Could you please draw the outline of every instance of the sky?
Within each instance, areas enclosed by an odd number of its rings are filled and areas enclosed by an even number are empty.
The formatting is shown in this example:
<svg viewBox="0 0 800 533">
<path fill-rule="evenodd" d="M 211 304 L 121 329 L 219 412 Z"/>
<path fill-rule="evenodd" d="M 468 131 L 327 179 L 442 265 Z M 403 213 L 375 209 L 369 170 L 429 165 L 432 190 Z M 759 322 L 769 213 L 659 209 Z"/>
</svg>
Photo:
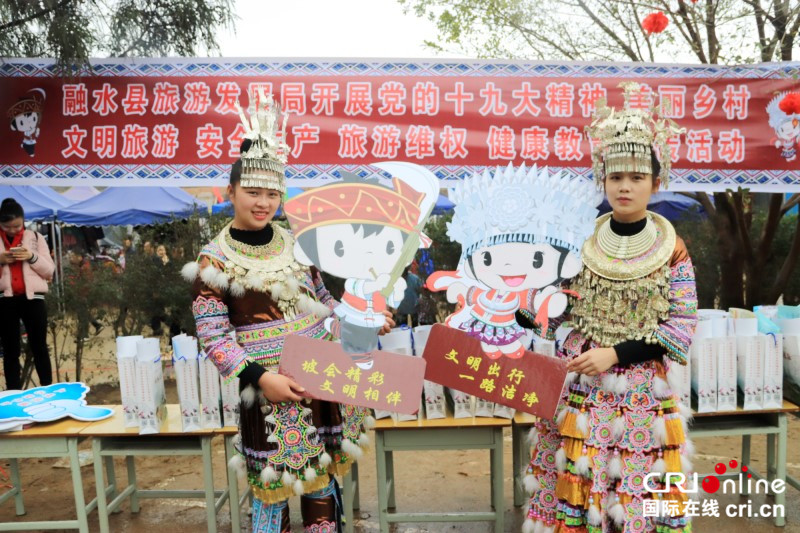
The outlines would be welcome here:
<svg viewBox="0 0 800 533">
<path fill-rule="evenodd" d="M 403 12 L 402 6 L 395 0 L 295 0 L 291 1 L 261 0 L 234 0 L 237 14 L 236 35 L 229 31 L 222 32 L 218 37 L 222 55 L 226 57 L 272 57 L 313 58 L 331 57 L 350 58 L 448 58 L 466 57 L 450 53 L 437 54 L 423 44 L 425 39 L 434 40 L 437 27 L 431 22 Z"/>
</svg>

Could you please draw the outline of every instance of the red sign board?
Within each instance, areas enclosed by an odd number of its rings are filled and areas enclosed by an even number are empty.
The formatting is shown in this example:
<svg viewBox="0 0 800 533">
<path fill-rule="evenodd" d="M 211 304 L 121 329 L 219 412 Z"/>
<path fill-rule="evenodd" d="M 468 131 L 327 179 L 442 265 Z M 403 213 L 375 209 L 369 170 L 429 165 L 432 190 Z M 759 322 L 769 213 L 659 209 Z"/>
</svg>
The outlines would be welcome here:
<svg viewBox="0 0 800 533">
<path fill-rule="evenodd" d="M 523 357 L 514 359 L 503 356 L 497 359 L 490 359 L 484 353 L 478 340 L 459 330 L 436 323 L 432 328 L 423 356 L 427 363 L 425 379 L 481 398 L 544 418 L 553 418 L 567 376 L 566 363 L 556 358 L 527 351 Z"/>
<path fill-rule="evenodd" d="M 379 351 L 371 352 L 372 364 L 369 368 L 357 365 L 353 358 L 341 348 L 341 344 L 290 334 L 285 340 L 278 373 L 290 377 L 306 389 L 305 396 L 317 399 L 406 414 L 414 414 L 419 410 L 426 364 L 422 358 Z"/>
</svg>

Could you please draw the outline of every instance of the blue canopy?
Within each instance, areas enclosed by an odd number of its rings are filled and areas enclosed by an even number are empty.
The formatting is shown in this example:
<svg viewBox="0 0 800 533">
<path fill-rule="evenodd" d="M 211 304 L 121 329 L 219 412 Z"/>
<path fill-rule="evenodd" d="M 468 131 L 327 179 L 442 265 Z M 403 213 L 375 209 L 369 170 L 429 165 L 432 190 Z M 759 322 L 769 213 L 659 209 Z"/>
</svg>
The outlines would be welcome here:
<svg viewBox="0 0 800 533">
<path fill-rule="evenodd" d="M 166 222 L 176 218 L 186 218 L 195 212 L 206 213 L 206 205 L 179 188 L 169 187 L 110 187 L 97 195 L 59 211 L 59 219 L 66 223 L 82 226 L 135 225 L 147 225 Z"/>
<path fill-rule="evenodd" d="M 231 201 L 227 201 L 212 205 L 211 210 L 212 214 L 223 213 L 233 217 L 233 207 Z M 298 195 L 304 192 L 304 190 L 300 188 L 294 187 L 287 188 L 286 197 L 288 199 Z M 276 216 L 281 214 L 283 210 L 279 209 Z"/>
<path fill-rule="evenodd" d="M 43 195 L 35 193 L 32 186 L 25 186 L 5 185 L 0 187 L 0 201 L 6 198 L 14 198 L 23 208 L 26 220 L 41 220 L 55 217 L 56 208 L 52 203 L 48 202 Z"/>
<path fill-rule="evenodd" d="M 51 207 L 57 210 L 74 204 L 74 201 L 65 197 L 48 186 L 30 186 L 31 193 L 32 193 L 45 200 L 44 205 Z"/>
<path fill-rule="evenodd" d="M 437 200 L 434 208 L 431 214 L 438 215 L 444 214 L 453 210 L 456 205 L 445 196 L 440 194 Z"/>
<path fill-rule="evenodd" d="M 650 202 L 647 209 L 661 215 L 671 221 L 679 220 L 683 214 L 695 207 L 700 216 L 707 216 L 701 204 L 695 200 L 686 196 L 676 193 L 663 191 L 659 191 L 651 196 Z M 608 202 L 605 198 L 598 208 L 601 215 L 612 210 Z"/>
</svg>

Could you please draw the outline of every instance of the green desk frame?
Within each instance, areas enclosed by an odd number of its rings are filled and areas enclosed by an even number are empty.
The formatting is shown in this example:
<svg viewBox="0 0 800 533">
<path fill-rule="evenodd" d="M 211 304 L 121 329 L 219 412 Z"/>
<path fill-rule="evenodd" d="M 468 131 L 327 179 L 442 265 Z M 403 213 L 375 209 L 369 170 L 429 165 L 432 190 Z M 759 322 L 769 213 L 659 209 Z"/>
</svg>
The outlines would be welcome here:
<svg viewBox="0 0 800 533">
<path fill-rule="evenodd" d="M 375 429 L 379 523 L 381 533 L 388 533 L 390 523 L 405 522 L 458 522 L 489 521 L 494 522 L 494 532 L 499 533 L 503 531 L 504 512 L 503 491 L 503 427 L 510 427 L 510 421 L 502 419 L 456 419 L 448 418 L 441 420 L 429 420 L 414 422 L 379 421 Z M 396 507 L 395 502 L 396 486 L 394 476 L 393 453 L 398 451 L 458 450 L 465 449 L 486 449 L 490 450 L 491 492 L 492 512 L 452 512 L 432 513 L 388 512 Z"/>
<path fill-rule="evenodd" d="M 695 418 L 690 425 L 689 436 L 693 439 L 726 436 L 742 436 L 741 465 L 749 465 L 751 454 L 751 436 L 756 435 L 767 435 L 767 468 L 766 477 L 750 469 L 754 477 L 770 481 L 777 479 L 785 480 L 787 484 L 800 489 L 800 484 L 786 474 L 788 423 L 788 414 L 800 410 L 796 405 L 784 401 L 784 408 L 758 411 L 745 411 L 741 409 L 734 411 L 710 413 L 694 413 Z M 530 461 L 530 450 L 527 440 L 527 434 L 535 419 L 528 414 L 523 417 L 516 417 L 512 429 L 512 448 L 514 471 L 514 505 L 518 507 L 524 505 L 525 497 L 521 481 L 524 475 L 523 470 Z M 773 494 L 775 505 L 785 505 L 786 496 L 785 492 Z M 785 516 L 775 516 L 774 522 L 777 527 L 785 527 Z M 740 472 L 718 476 L 721 480 L 738 478 Z M 698 474 L 700 479 L 705 476 Z"/>
</svg>

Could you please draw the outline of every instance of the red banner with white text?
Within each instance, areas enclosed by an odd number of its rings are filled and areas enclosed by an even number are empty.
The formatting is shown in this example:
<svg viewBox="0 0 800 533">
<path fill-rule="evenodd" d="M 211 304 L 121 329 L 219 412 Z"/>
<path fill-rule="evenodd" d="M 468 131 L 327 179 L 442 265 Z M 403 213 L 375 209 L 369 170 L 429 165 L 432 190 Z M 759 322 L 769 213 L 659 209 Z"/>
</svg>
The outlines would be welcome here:
<svg viewBox="0 0 800 533">
<path fill-rule="evenodd" d="M 593 64 L 468 61 L 383 62 L 379 61 L 162 60 L 130 61 L 99 60 L 87 76 L 66 80 L 51 76 L 52 63 L 11 61 L 1 66 L 0 104 L 6 108 L 9 126 L 1 130 L 0 182 L 8 184 L 181 185 L 220 185 L 226 183 L 229 165 L 238 155 L 243 132 L 234 103 L 247 107 L 261 90 L 272 93 L 290 115 L 287 138 L 291 151 L 288 173 L 291 185 L 311 187 L 337 178 L 337 170 L 374 172 L 368 164 L 391 159 L 408 160 L 431 167 L 444 184 L 489 166 L 525 163 L 570 168 L 579 176 L 590 176 L 590 142 L 584 131 L 599 99 L 606 98 L 611 106 L 622 107 L 621 81 L 636 80 L 644 87 L 630 105 L 644 108 L 668 102 L 671 116 L 687 132 L 670 140 L 673 169 L 671 190 L 721 190 L 742 186 L 753 190 L 800 191 L 800 84 L 788 75 L 798 67 L 791 63 L 732 67 L 628 64 Z"/>
</svg>

